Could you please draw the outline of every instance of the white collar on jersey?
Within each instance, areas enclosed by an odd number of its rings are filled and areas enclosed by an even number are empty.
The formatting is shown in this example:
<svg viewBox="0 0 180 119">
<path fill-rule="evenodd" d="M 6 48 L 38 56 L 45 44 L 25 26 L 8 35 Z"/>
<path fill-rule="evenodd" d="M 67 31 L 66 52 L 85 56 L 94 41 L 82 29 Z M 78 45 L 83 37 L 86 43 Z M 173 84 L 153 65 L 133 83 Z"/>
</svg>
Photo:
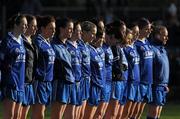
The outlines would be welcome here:
<svg viewBox="0 0 180 119">
<path fill-rule="evenodd" d="M 74 42 L 68 39 L 67 42 L 68 42 L 73 46 L 76 48 L 78 47 L 76 40 L 75 42 Z"/>
<path fill-rule="evenodd" d="M 46 43 L 50 46 L 50 43 L 46 40 L 48 39 L 46 39 L 40 34 L 38 34 L 38 38 L 39 37 Z"/>
<path fill-rule="evenodd" d="M 142 40 L 139 39 L 137 40 L 145 44 L 146 42 L 146 38 L 140 39 Z"/>
<path fill-rule="evenodd" d="M 134 45 L 133 44 L 129 45 L 129 44 L 126 46 L 133 48 L 134 48 Z"/>
<path fill-rule="evenodd" d="M 12 38 L 14 40 L 20 44 L 20 46 L 22 42 L 21 41 L 22 38 L 20 34 L 18 38 L 17 38 L 14 36 L 12 32 L 8 32 L 8 36 L 9 34 Z"/>
</svg>

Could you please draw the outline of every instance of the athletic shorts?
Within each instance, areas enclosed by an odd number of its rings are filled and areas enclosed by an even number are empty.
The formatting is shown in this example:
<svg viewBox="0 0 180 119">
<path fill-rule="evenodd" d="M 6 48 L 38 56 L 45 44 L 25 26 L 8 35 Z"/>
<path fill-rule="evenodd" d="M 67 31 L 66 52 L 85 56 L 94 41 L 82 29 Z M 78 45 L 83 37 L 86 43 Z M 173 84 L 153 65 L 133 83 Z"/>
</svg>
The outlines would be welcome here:
<svg viewBox="0 0 180 119">
<path fill-rule="evenodd" d="M 125 96 L 126 86 L 127 82 L 125 81 L 113 81 L 112 83 L 112 87 L 111 98 L 117 100 L 119 100 L 120 104 L 124 104 L 125 100 Z"/>
<path fill-rule="evenodd" d="M 90 93 L 88 101 L 88 104 L 92 106 L 98 106 L 101 100 L 101 96 L 102 88 L 98 86 L 97 85 L 92 83 L 90 87 Z"/>
<path fill-rule="evenodd" d="M 76 94 L 76 96 L 75 94 L 76 98 L 75 102 L 76 100 L 75 105 L 79 106 L 82 105 L 82 100 L 83 102 L 82 97 L 82 89 L 81 85 L 82 87 L 81 82 L 76 82 L 75 85 L 74 89 L 75 88 L 74 90 Z"/>
<path fill-rule="evenodd" d="M 141 97 L 140 101 L 143 102 L 147 102 L 148 103 L 152 102 L 152 86 L 151 85 L 153 84 L 146 84 L 140 83 L 140 89 Z"/>
<path fill-rule="evenodd" d="M 138 83 L 129 82 L 127 88 L 127 99 L 135 102 L 140 102 L 141 97 L 140 90 L 140 84 Z"/>
<path fill-rule="evenodd" d="M 153 86 L 152 91 L 153 89 L 152 93 L 153 97 L 153 102 L 151 103 L 159 106 L 161 106 L 165 105 L 166 101 L 166 97 L 167 93 L 166 88 L 163 86 Z"/>
<path fill-rule="evenodd" d="M 81 94 L 82 101 L 87 100 L 88 100 L 89 96 L 90 88 L 90 77 L 88 78 L 89 77 L 85 78 L 82 80 L 80 86 L 81 84 L 81 88 L 82 92 L 81 90 L 82 96 Z"/>
<path fill-rule="evenodd" d="M 34 94 L 33 85 L 31 84 L 25 84 L 25 90 L 24 95 L 24 99 L 22 103 L 23 106 L 26 106 L 31 105 L 35 103 L 35 98 Z"/>
<path fill-rule="evenodd" d="M 35 81 L 33 84 L 34 89 L 35 93 L 35 104 L 38 104 L 36 103 L 40 104 L 49 105 L 51 103 L 52 99 L 52 82 Z"/>
<path fill-rule="evenodd" d="M 12 89 L 9 87 L 3 87 L 2 90 L 2 95 L 3 99 L 7 98 L 14 101 L 14 102 L 18 103 L 22 103 L 24 98 L 24 91 L 18 91 L 14 89 Z"/>
<path fill-rule="evenodd" d="M 101 97 L 101 101 L 105 102 L 109 102 L 111 97 L 111 94 L 112 82 L 106 82 L 104 87 L 102 89 Z"/>
<path fill-rule="evenodd" d="M 55 85 L 57 86 L 52 88 L 56 88 L 56 101 L 60 102 L 61 103 L 76 105 L 76 87 L 75 83 L 71 83 L 64 81 L 58 81 L 57 85 Z"/>
</svg>

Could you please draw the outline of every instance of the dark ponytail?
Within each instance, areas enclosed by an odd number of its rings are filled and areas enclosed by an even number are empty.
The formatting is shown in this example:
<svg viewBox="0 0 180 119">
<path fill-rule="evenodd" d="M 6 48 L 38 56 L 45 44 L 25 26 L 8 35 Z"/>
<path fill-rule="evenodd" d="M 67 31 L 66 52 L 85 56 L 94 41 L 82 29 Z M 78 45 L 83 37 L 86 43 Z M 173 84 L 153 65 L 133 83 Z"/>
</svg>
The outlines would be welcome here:
<svg viewBox="0 0 180 119">
<path fill-rule="evenodd" d="M 26 15 L 20 14 L 19 13 L 9 18 L 7 24 L 7 30 L 10 31 L 13 29 L 14 29 L 14 25 L 18 25 L 16 26 L 20 25 L 22 19 L 26 17 L 24 16 Z"/>
</svg>

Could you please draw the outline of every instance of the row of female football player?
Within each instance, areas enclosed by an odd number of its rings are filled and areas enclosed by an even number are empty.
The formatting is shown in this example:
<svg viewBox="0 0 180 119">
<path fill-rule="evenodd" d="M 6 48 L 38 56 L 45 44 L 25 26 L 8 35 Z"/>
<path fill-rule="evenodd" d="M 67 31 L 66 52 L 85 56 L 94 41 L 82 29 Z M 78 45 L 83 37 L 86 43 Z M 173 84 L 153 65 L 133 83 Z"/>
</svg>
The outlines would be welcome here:
<svg viewBox="0 0 180 119">
<path fill-rule="evenodd" d="M 1 86 L 3 105 L 3 119 L 26 119 L 30 106 L 32 109 L 31 119 L 41 119 L 45 118 L 45 112 L 46 106 L 50 104 L 51 114 L 51 119 L 81 119 L 138 119 L 140 118 L 146 104 L 149 103 L 148 108 L 147 119 L 158 119 L 165 101 L 168 90 L 169 64 L 166 51 L 164 47 L 168 39 L 168 33 L 165 26 L 152 26 L 148 19 L 142 18 L 135 23 L 131 24 L 127 28 L 125 23 L 121 20 L 117 20 L 105 25 L 101 19 L 92 19 L 91 21 L 75 22 L 67 18 L 55 19 L 51 16 L 47 16 L 35 17 L 31 15 L 25 15 L 19 14 L 10 18 L 8 22 L 8 33 L 6 39 L 2 41 L 0 53 L 2 78 L 1 82 Z M 151 33 L 151 40 L 147 39 Z"/>
</svg>

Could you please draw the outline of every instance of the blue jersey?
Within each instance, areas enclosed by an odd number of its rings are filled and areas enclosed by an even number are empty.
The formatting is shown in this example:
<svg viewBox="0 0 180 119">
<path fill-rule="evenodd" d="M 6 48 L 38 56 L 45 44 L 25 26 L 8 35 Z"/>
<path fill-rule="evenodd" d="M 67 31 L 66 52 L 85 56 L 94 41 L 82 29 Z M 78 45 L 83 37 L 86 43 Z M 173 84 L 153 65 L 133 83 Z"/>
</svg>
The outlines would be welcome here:
<svg viewBox="0 0 180 119">
<path fill-rule="evenodd" d="M 122 64 L 127 67 L 127 69 L 123 71 L 123 74 L 122 74 L 124 78 L 125 82 L 126 81 L 128 80 L 128 63 L 127 59 L 123 50 L 123 48 L 121 48 L 121 51 L 120 49 L 122 56 Z"/>
<path fill-rule="evenodd" d="M 89 45 L 88 46 L 90 50 L 90 56 L 91 72 L 91 81 L 96 85 L 100 87 L 103 87 L 105 82 L 104 71 L 104 66 L 105 68 L 104 64 L 104 61 L 102 57 L 104 55 L 100 53 L 100 51 L 97 52 L 97 48 L 96 50 L 93 46 Z"/>
<path fill-rule="evenodd" d="M 106 74 L 105 61 L 105 54 L 103 49 L 101 48 L 103 47 L 100 47 L 96 48 L 96 50 L 97 52 L 101 58 L 103 62 L 103 72 L 104 80 L 106 80 L 106 75 L 104 74 Z"/>
<path fill-rule="evenodd" d="M 38 49 L 38 61 L 36 71 L 35 77 L 37 79 L 35 80 L 46 81 L 48 82 L 53 80 L 53 73 L 54 63 L 55 57 L 55 53 L 50 43 L 49 43 L 39 34 L 35 40 L 35 43 Z"/>
<path fill-rule="evenodd" d="M 10 86 L 7 88 L 12 88 L 18 91 L 24 91 L 24 87 L 25 73 L 25 49 L 23 43 L 23 38 L 20 36 L 18 40 L 14 37 L 12 33 L 9 32 L 6 40 L 3 41 L 2 46 L 1 56 L 2 64 L 1 70 L 2 74 L 2 85 L 5 86 Z"/>
<path fill-rule="evenodd" d="M 82 59 L 82 65 L 81 63 L 82 67 L 82 77 L 87 78 L 89 78 L 91 75 L 90 58 L 90 51 L 86 44 L 85 44 L 83 40 L 78 40 L 78 45 L 81 51 Z"/>
<path fill-rule="evenodd" d="M 67 48 L 71 56 L 71 62 L 73 70 L 73 73 L 75 77 L 75 81 L 77 82 L 81 81 L 81 74 L 82 76 L 81 71 L 82 73 L 81 68 L 81 64 L 82 60 L 80 48 L 79 49 L 78 44 L 76 48 L 72 43 L 73 42 L 69 40 L 65 43 L 67 43 Z"/>
<path fill-rule="evenodd" d="M 140 82 L 141 82 L 145 84 L 152 84 L 153 80 L 153 54 L 152 47 L 147 39 L 146 39 L 143 41 L 137 40 L 135 43 L 136 47 L 140 57 L 140 79 L 141 77 Z"/>
<path fill-rule="evenodd" d="M 106 71 L 105 78 L 106 76 L 106 81 L 112 81 L 112 68 L 113 58 L 113 54 L 110 46 L 104 43 L 102 47 L 104 51 L 105 55 L 105 65 Z"/>
<path fill-rule="evenodd" d="M 75 82 L 75 78 L 73 74 L 73 70 L 71 62 L 71 56 L 67 49 L 67 45 L 62 42 L 58 39 L 55 38 L 52 43 L 52 46 L 55 52 L 56 56 L 55 60 L 54 73 L 54 79 L 56 80 L 65 81 L 73 83 Z"/>
<path fill-rule="evenodd" d="M 130 45 L 132 46 L 126 46 L 124 49 L 125 54 L 128 61 L 128 81 L 131 82 L 140 82 L 140 73 L 139 60 L 140 62 L 139 54 L 137 52 L 135 45 Z"/>
<path fill-rule="evenodd" d="M 153 80 L 154 78 L 153 82 L 155 85 L 160 84 L 158 85 L 164 84 L 168 84 L 169 80 L 169 62 L 166 50 L 165 50 L 164 46 L 155 44 L 153 44 L 154 57 L 153 64 L 154 68 L 153 69 Z"/>
</svg>

